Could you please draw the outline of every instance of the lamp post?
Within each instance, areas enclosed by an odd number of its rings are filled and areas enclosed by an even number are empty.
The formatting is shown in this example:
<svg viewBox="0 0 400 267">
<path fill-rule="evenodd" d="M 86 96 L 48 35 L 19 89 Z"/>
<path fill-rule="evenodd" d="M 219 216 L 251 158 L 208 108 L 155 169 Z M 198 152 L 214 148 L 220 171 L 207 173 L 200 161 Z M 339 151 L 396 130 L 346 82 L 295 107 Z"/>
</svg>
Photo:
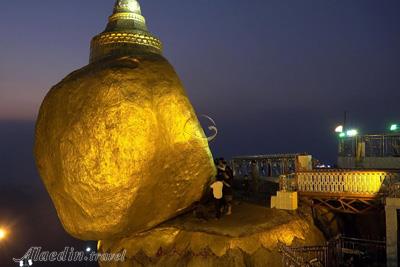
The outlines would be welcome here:
<svg viewBox="0 0 400 267">
<path fill-rule="evenodd" d="M 7 235 L 7 231 L 5 229 L 1 228 L 0 229 L 0 242 L 5 239 Z"/>
<path fill-rule="evenodd" d="M 91 261 L 90 257 L 91 251 L 92 253 L 92 248 L 89 246 L 87 246 L 85 250 L 86 254 L 85 258 L 87 259 L 85 260 L 84 261 L 84 266 L 88 266 L 89 264 L 90 259 Z"/>
<path fill-rule="evenodd" d="M 0 248 L 1 250 L 4 245 L 5 247 L 6 241 L 6 240 L 8 236 L 9 235 L 7 230 L 4 228 L 0 227 Z"/>
<path fill-rule="evenodd" d="M 344 130 L 344 126 L 342 125 L 340 125 L 336 127 L 335 130 L 336 133 L 342 133 Z"/>
<path fill-rule="evenodd" d="M 28 259 L 24 259 L 20 261 L 19 264 L 20 267 L 28 267 L 33 265 L 33 261 L 31 259 L 27 260 Z"/>
<path fill-rule="evenodd" d="M 392 124 L 390 127 L 390 131 L 393 132 L 399 132 L 400 130 L 400 124 Z"/>
<path fill-rule="evenodd" d="M 342 138 L 347 137 L 354 137 L 358 135 L 359 133 L 360 132 L 356 129 L 345 129 L 343 125 L 340 125 L 335 128 L 335 132 L 339 135 L 338 136 Z"/>
<path fill-rule="evenodd" d="M 354 137 L 358 135 L 358 130 L 354 129 L 349 129 L 351 130 L 347 130 L 346 135 L 349 137 Z"/>
</svg>

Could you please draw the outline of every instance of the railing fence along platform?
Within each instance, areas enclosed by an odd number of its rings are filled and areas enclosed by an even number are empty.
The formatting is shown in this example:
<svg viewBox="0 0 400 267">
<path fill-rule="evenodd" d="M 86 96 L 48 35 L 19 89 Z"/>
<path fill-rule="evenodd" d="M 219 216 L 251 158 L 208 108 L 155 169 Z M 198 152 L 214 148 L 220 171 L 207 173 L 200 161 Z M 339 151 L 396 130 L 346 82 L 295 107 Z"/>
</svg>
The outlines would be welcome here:
<svg viewBox="0 0 400 267">
<path fill-rule="evenodd" d="M 235 178 L 236 177 L 253 176 L 257 176 L 257 178 L 278 177 L 283 174 L 287 174 L 295 172 L 302 167 L 300 160 L 302 158 L 309 158 L 311 164 L 311 157 L 306 153 L 296 153 L 294 154 L 280 154 L 266 155 L 248 156 L 236 157 L 231 160 L 231 163 Z"/>
<path fill-rule="evenodd" d="M 345 170 L 332 170 L 328 171 L 322 171 L 300 172 L 296 173 L 296 183 L 298 192 L 302 194 L 316 194 L 320 193 L 344 196 L 351 196 L 349 195 L 362 196 L 367 198 L 371 197 L 375 197 L 379 194 L 384 194 L 388 192 L 389 186 L 399 180 L 399 174 L 395 172 L 381 171 L 367 171 Z"/>
<path fill-rule="evenodd" d="M 282 266 L 299 267 L 319 266 L 324 267 L 329 265 L 329 249 L 328 245 L 324 246 L 317 246 L 299 247 L 295 248 L 286 246 L 282 243 L 279 243 L 279 249 L 282 255 Z"/>
<path fill-rule="evenodd" d="M 400 197 L 400 175 L 398 171 L 394 171 L 370 170 L 366 171 L 356 170 L 312 170 L 314 171 L 297 172 L 291 175 L 283 175 L 280 179 L 280 189 L 284 191 L 297 191 L 300 198 L 307 200 L 313 207 L 324 206 L 334 211 L 350 213 L 365 213 L 370 211 L 384 203 L 385 197 Z"/>
<path fill-rule="evenodd" d="M 311 267 L 322 266 L 326 267 L 347 266 L 365 266 L 365 263 L 372 264 L 376 264 L 373 266 L 385 266 L 386 245 L 384 241 L 380 241 L 360 239 L 338 236 L 323 246 L 290 247 L 283 244 L 284 243 L 279 243 L 279 249 L 282 255 L 282 266 L 299 267 Z"/>
<path fill-rule="evenodd" d="M 339 157 L 355 157 L 360 154 L 365 157 L 400 157 L 400 134 L 396 133 L 397 134 L 371 135 L 357 136 L 355 137 L 343 138 L 339 140 Z"/>
</svg>

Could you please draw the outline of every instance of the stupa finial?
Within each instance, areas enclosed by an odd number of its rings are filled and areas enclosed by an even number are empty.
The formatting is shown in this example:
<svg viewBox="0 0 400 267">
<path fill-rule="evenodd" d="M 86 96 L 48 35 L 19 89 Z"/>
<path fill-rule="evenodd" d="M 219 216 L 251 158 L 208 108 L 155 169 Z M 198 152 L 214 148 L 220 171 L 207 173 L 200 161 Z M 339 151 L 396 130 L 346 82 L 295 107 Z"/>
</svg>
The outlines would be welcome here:
<svg viewBox="0 0 400 267">
<path fill-rule="evenodd" d="M 129 12 L 139 14 L 141 15 L 141 10 L 140 5 L 137 0 L 117 0 L 115 5 L 114 8 L 114 13 Z"/>
<path fill-rule="evenodd" d="M 109 18 L 109 21 L 104 32 L 93 38 L 91 45 L 91 49 L 90 62 L 98 61 L 105 58 L 127 56 L 134 54 L 147 52 L 161 54 L 162 50 L 162 45 L 160 40 L 148 31 L 145 18 L 142 16 L 140 4 L 137 0 L 116 0 L 113 13 Z"/>
</svg>

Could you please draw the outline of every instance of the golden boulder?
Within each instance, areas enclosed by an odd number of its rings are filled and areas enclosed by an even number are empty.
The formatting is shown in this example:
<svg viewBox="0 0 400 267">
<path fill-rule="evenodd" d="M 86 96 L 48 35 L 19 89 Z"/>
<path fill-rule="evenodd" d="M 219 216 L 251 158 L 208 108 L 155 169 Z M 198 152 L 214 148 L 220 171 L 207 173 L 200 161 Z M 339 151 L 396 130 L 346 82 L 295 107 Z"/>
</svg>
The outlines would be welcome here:
<svg viewBox="0 0 400 267">
<path fill-rule="evenodd" d="M 208 143 L 190 102 L 174 69 L 157 51 L 159 43 L 150 41 L 152 37 L 137 25 L 142 19 L 137 5 L 127 5 L 128 1 L 117 1 L 115 13 L 110 19 L 108 30 L 95 38 L 92 43 L 91 64 L 71 74 L 50 90 L 41 107 L 36 127 L 35 154 L 38 168 L 43 181 L 54 203 L 64 228 L 73 236 L 87 240 L 111 239 L 147 230 L 181 213 L 201 197 L 205 186 L 215 171 Z M 108 34 L 124 37 L 123 32 L 134 38 L 123 42 L 107 42 Z M 120 29 L 118 25 L 126 27 L 127 23 L 116 23 L 120 20 L 132 21 L 132 30 Z"/>
</svg>

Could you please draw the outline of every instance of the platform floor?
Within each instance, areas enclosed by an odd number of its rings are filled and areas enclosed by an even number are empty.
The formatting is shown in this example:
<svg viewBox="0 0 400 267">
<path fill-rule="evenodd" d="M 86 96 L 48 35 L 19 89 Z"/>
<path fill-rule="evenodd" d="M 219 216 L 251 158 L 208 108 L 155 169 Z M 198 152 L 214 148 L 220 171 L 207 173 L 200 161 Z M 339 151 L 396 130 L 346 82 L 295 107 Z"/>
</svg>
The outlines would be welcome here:
<svg viewBox="0 0 400 267">
<path fill-rule="evenodd" d="M 232 237 L 238 237 L 274 228 L 280 225 L 284 225 L 294 220 L 299 219 L 299 216 L 305 219 L 311 219 L 307 213 L 303 213 L 302 210 L 294 211 L 288 211 L 272 209 L 258 205 L 243 202 L 232 206 L 232 215 L 224 215 L 218 220 L 213 218 L 213 206 L 207 208 L 210 214 L 209 220 L 206 220 L 197 218 L 193 213 L 189 213 L 183 216 L 181 216 L 163 225 L 168 226 L 173 226 L 180 229 L 194 231 L 210 233 L 215 233 Z"/>
</svg>

